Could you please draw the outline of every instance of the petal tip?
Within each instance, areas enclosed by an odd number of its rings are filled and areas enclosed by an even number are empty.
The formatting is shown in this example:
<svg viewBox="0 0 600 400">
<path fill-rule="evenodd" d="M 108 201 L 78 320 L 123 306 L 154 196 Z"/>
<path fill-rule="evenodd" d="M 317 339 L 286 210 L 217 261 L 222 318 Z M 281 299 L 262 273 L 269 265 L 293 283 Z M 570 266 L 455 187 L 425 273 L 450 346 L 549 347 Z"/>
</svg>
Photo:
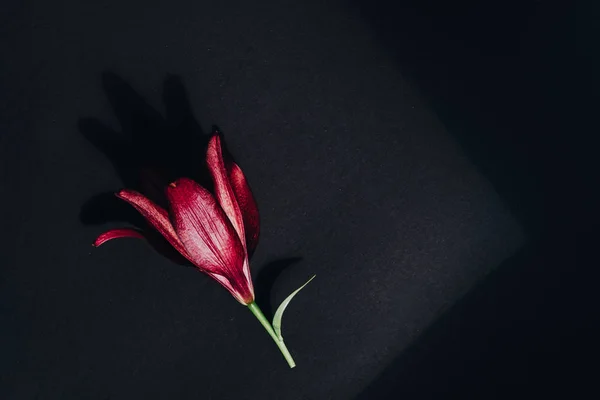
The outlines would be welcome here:
<svg viewBox="0 0 600 400">
<path fill-rule="evenodd" d="M 105 232 L 98 236 L 92 244 L 93 247 L 98 247 L 108 241 L 113 239 L 130 237 L 131 238 L 145 238 L 142 232 L 136 229 L 130 228 L 120 228 L 118 229 L 113 229 Z"/>
<path fill-rule="evenodd" d="M 127 196 L 125 195 L 129 192 L 125 189 L 122 189 L 117 192 L 114 193 L 117 198 L 123 199 Z"/>
<path fill-rule="evenodd" d="M 222 158 L 222 156 L 221 152 L 222 152 L 221 146 L 222 148 L 222 137 L 223 135 L 221 131 L 217 129 L 213 129 L 212 135 L 209 140 L 208 145 L 208 151 L 212 150 L 219 153 Z"/>
</svg>

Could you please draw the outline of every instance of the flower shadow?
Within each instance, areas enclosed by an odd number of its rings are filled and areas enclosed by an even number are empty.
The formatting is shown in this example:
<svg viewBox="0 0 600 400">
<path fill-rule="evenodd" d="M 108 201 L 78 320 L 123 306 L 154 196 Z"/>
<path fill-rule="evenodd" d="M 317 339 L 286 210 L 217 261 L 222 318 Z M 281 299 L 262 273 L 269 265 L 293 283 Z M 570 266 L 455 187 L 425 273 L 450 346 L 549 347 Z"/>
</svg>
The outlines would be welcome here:
<svg viewBox="0 0 600 400">
<path fill-rule="evenodd" d="M 275 282 L 282 272 L 292 266 L 302 261 L 302 257 L 289 257 L 274 260 L 269 262 L 260 269 L 256 276 L 254 285 L 256 301 L 260 304 L 263 312 L 268 319 L 272 321 L 274 312 L 271 302 L 271 290 L 275 283 Z"/>
<path fill-rule="evenodd" d="M 168 75 L 164 80 L 162 97 L 166 112 L 164 117 L 154 109 L 124 80 L 113 72 L 104 72 L 102 76 L 102 85 L 121 128 L 119 133 L 95 118 L 83 118 L 78 121 L 79 128 L 84 137 L 110 160 L 125 187 L 139 191 L 159 204 L 166 206 L 163 189 L 171 181 L 183 175 L 210 187 L 209 175 L 203 161 L 203 156 L 209 137 L 203 131 L 194 117 L 188 97 L 180 77 L 175 75 Z M 131 207 L 115 198 L 112 193 L 103 193 L 90 198 L 80 209 L 80 220 L 85 224 L 99 224 L 111 221 L 126 221 L 138 226 L 143 221 Z"/>
</svg>

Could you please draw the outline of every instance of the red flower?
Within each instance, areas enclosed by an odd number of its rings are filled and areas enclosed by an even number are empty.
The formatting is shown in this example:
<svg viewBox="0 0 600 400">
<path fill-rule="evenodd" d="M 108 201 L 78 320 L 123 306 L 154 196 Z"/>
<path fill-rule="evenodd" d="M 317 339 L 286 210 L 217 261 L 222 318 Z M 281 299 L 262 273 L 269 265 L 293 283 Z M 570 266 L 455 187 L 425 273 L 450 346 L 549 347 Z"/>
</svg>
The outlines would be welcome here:
<svg viewBox="0 0 600 400">
<path fill-rule="evenodd" d="M 242 170 L 223 151 L 219 132 L 215 131 L 209 142 L 206 161 L 212 178 L 214 189 L 213 194 L 191 179 L 180 178 L 164 187 L 165 196 L 156 193 L 156 188 L 162 185 L 156 175 L 148 171 L 149 181 L 148 192 L 154 194 L 160 203 L 167 205 L 168 210 L 142 194 L 133 190 L 123 189 L 116 196 L 130 203 L 168 243 L 174 249 L 183 257 L 224 286 L 241 304 L 246 305 L 273 339 L 291 368 L 295 367 L 295 362 L 284 342 L 281 330 L 282 315 L 291 300 L 308 282 L 288 296 L 276 310 L 271 324 L 254 301 L 254 292 L 249 265 L 249 257 L 257 245 L 259 233 L 259 218 L 257 206 Z M 155 231 L 143 231 L 131 228 L 109 230 L 98 237 L 93 245 L 99 246 L 111 239 L 126 237 L 145 238 L 160 248 L 164 241 L 155 242 Z"/>
<path fill-rule="evenodd" d="M 206 160 L 214 185 L 214 195 L 191 179 L 181 178 L 170 184 L 165 188 L 169 209 L 168 211 L 140 193 L 132 190 L 125 189 L 118 192 L 117 196 L 132 205 L 170 244 L 178 252 L 198 268 L 219 282 L 242 304 L 248 305 L 254 302 L 254 292 L 250 272 L 248 256 L 252 254 L 258 242 L 259 230 L 259 216 L 257 206 L 245 177 L 240 167 L 223 154 L 220 134 L 216 131 L 209 141 Z M 100 235 L 93 244 L 98 247 L 109 240 L 124 237 L 144 238 L 147 234 L 136 229 L 125 228 L 111 230 Z"/>
</svg>

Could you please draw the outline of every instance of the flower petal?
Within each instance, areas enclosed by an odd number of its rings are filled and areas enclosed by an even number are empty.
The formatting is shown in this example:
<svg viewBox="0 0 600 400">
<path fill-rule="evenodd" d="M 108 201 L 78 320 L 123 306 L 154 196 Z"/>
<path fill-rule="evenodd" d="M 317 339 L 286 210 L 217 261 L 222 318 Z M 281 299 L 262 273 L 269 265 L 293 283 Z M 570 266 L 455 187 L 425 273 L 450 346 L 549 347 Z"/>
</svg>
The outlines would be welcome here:
<svg viewBox="0 0 600 400">
<path fill-rule="evenodd" d="M 117 193 L 117 197 L 121 198 L 129 203 L 140 212 L 149 223 L 164 236 L 167 241 L 180 253 L 185 257 L 191 260 L 170 221 L 167 211 L 156 204 L 138 192 L 132 190 L 124 189 Z"/>
<path fill-rule="evenodd" d="M 244 247 L 231 223 L 213 196 L 205 189 L 192 180 L 185 178 L 181 178 L 167 187 L 167 196 L 169 201 L 175 229 L 192 262 L 217 280 L 224 286 L 243 304 L 249 304 L 254 298 L 252 282 L 249 276 L 245 271 L 248 267 L 247 257 Z M 222 276 L 230 285 L 226 285 L 224 280 L 215 276 Z"/>
<path fill-rule="evenodd" d="M 135 228 L 121 228 L 110 230 L 100 235 L 93 244 L 94 247 L 98 247 L 110 240 L 120 238 L 128 237 L 144 239 L 159 253 L 174 262 L 181 265 L 193 266 L 189 259 L 176 250 L 159 232 L 154 230 L 150 231 L 142 231 Z"/>
<path fill-rule="evenodd" d="M 220 134 L 215 132 L 208 143 L 207 156 L 207 164 L 213 180 L 215 196 L 218 202 L 236 231 L 245 249 L 246 245 L 243 217 L 234 192 L 230 183 L 223 156 Z"/>
<path fill-rule="evenodd" d="M 253 195 L 241 168 L 225 155 L 225 163 L 230 183 L 238 203 L 242 216 L 244 226 L 246 246 L 250 256 L 258 244 L 259 232 L 259 225 L 260 225 L 258 208 Z"/>
<path fill-rule="evenodd" d="M 94 247 L 98 247 L 110 240 L 118 238 L 130 237 L 144 239 L 145 237 L 143 233 L 139 230 L 131 228 L 122 228 L 118 229 L 113 229 L 103 233 L 100 235 L 98 237 L 93 244 Z"/>
</svg>

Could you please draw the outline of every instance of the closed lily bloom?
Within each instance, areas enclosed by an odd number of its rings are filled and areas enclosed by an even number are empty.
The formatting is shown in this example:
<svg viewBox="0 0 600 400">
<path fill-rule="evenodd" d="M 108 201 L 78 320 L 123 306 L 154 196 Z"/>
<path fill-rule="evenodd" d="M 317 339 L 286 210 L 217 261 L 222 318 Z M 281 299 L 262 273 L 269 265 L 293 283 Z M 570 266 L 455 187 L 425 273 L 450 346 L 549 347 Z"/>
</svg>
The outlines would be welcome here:
<svg viewBox="0 0 600 400">
<path fill-rule="evenodd" d="M 212 193 L 191 179 L 179 178 L 164 188 L 168 206 L 167 210 L 137 191 L 124 189 L 116 193 L 117 197 L 129 203 L 145 218 L 154 229 L 160 233 L 177 252 L 200 270 L 208 275 L 228 290 L 236 300 L 250 309 L 274 340 L 291 367 L 295 366 L 294 361 L 283 341 L 280 330 L 281 314 L 297 290 L 282 304 L 282 308 L 272 326 L 255 303 L 254 290 L 250 271 L 249 258 L 258 243 L 259 231 L 259 215 L 257 205 L 241 168 L 224 154 L 220 132 L 215 131 L 208 144 L 206 160 L 214 186 Z M 100 235 L 93 244 L 97 247 L 112 239 L 129 237 L 146 238 L 152 233 L 131 228 L 112 229 Z"/>
</svg>

